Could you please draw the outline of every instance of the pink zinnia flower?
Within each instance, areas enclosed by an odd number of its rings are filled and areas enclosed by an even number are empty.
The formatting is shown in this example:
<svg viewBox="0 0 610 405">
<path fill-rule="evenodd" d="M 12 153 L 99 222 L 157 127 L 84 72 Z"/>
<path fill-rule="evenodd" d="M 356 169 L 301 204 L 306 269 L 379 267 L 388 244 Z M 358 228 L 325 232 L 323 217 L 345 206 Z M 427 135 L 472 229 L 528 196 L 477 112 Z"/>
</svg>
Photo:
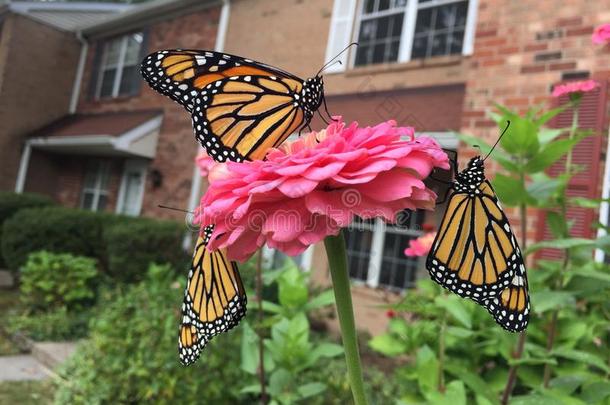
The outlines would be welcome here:
<svg viewBox="0 0 610 405">
<path fill-rule="evenodd" d="M 610 42 L 610 24 L 606 23 L 596 27 L 592 35 L 592 42 L 595 44 L 605 44 Z"/>
<path fill-rule="evenodd" d="M 226 247 L 230 259 L 245 260 L 265 243 L 290 255 L 301 254 L 309 245 L 319 242 L 329 235 L 337 235 L 342 227 L 349 226 L 355 214 L 363 218 L 381 217 L 393 223 L 397 213 L 403 209 L 434 208 L 436 194 L 426 187 L 423 181 L 435 167 L 448 168 L 448 157 L 431 137 L 421 137 L 415 140 L 413 127 L 397 127 L 393 120 L 373 127 L 359 128 L 356 122 L 347 127 L 341 122 L 332 123 L 326 130 L 312 133 L 267 154 L 266 159 L 239 163 L 228 161 L 224 175 L 213 180 L 201 201 L 196 220 L 202 226 L 215 224 L 214 233 L 208 246 L 210 250 Z"/>
<path fill-rule="evenodd" d="M 579 94 L 591 91 L 598 87 L 600 85 L 594 80 L 587 80 L 583 81 L 578 81 L 568 82 L 564 84 L 560 84 L 555 86 L 552 93 L 552 97 L 560 97 L 567 94 L 568 95 Z"/>
<path fill-rule="evenodd" d="M 426 234 L 425 234 L 416 239 L 411 239 L 409 242 L 409 247 L 406 248 L 404 252 L 405 255 L 411 257 L 415 257 L 427 255 L 431 248 L 435 238 L 437 232 L 431 232 Z"/>
<path fill-rule="evenodd" d="M 201 177 L 208 177 L 209 173 L 217 163 L 205 152 L 201 152 L 196 158 L 196 164 L 200 171 Z"/>
</svg>

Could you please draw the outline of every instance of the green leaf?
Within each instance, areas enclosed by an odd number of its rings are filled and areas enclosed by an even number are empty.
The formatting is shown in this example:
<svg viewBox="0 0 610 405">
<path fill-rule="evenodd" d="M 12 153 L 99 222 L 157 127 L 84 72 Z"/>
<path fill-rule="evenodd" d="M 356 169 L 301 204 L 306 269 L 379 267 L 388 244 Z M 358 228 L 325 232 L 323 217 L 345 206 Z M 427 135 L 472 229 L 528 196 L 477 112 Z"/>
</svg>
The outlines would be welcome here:
<svg viewBox="0 0 610 405">
<path fill-rule="evenodd" d="M 537 120 L 537 124 L 541 126 L 545 124 L 553 118 L 565 110 L 568 106 L 568 104 L 566 104 L 566 105 L 555 108 L 548 111 L 540 116 Z"/>
<path fill-rule="evenodd" d="M 329 358 L 339 356 L 337 355 L 343 354 L 344 350 L 342 346 L 337 344 L 331 343 L 321 343 L 315 347 L 311 352 L 311 356 L 316 357 L 325 357 Z"/>
<path fill-rule="evenodd" d="M 567 176 L 560 176 L 552 178 L 543 173 L 537 173 L 532 176 L 532 180 L 526 187 L 527 193 L 530 197 L 532 203 L 537 206 L 542 206 L 552 197 L 557 194 L 565 187 L 567 180 Z"/>
<path fill-rule="evenodd" d="M 504 150 L 511 154 L 521 156 L 532 156 L 537 153 L 540 145 L 538 139 L 538 127 L 532 120 L 521 117 L 515 113 L 507 110 L 504 111 L 503 121 L 507 120 L 511 120 L 511 125 L 506 134 L 502 138 L 500 143 Z"/>
<path fill-rule="evenodd" d="M 515 172 L 519 171 L 519 166 L 514 162 L 511 159 L 505 152 L 497 148 L 493 152 L 491 156 L 493 160 L 499 163 L 503 167 L 511 172 Z M 491 150 L 492 146 L 480 138 L 465 134 L 458 134 L 459 139 L 471 146 L 474 147 L 476 146 L 480 148 L 481 155 L 487 155 Z"/>
<path fill-rule="evenodd" d="M 572 139 L 561 139 L 548 144 L 540 150 L 530 159 L 525 166 L 525 171 L 528 173 L 534 173 L 543 171 L 557 161 L 574 147 L 583 138 L 574 138 Z"/>
<path fill-rule="evenodd" d="M 445 369 L 457 379 L 462 381 L 476 394 L 485 398 L 489 403 L 494 405 L 499 403 L 498 399 L 496 395 L 485 380 L 478 375 L 467 370 L 463 366 L 459 366 L 455 364 L 446 364 Z"/>
<path fill-rule="evenodd" d="M 325 307 L 334 304 L 335 300 L 334 298 L 334 294 L 333 290 L 326 290 L 315 297 L 308 302 L 305 307 L 307 311 Z"/>
<path fill-rule="evenodd" d="M 520 180 L 516 178 L 507 176 L 502 174 L 497 174 L 495 178 L 492 181 L 493 187 L 497 194 L 500 201 L 504 204 L 510 206 L 516 206 L 526 201 L 526 193 Z"/>
<path fill-rule="evenodd" d="M 418 384 L 422 392 L 425 393 L 436 392 L 436 388 L 438 384 L 439 362 L 434 352 L 426 344 L 418 350 L 416 358 L 415 366 L 417 373 Z"/>
<path fill-rule="evenodd" d="M 263 301 L 262 304 L 263 311 L 269 312 L 271 313 L 278 314 L 282 313 L 283 310 L 281 306 L 275 303 L 268 301 Z"/>
<path fill-rule="evenodd" d="M 610 382 L 604 381 L 600 381 L 584 386 L 580 398 L 587 403 L 592 404 L 597 404 L 610 397 Z"/>
<path fill-rule="evenodd" d="M 405 337 L 408 333 L 409 325 L 408 327 L 407 321 L 401 318 L 393 318 L 395 319 L 391 319 L 388 326 L 388 330 L 392 333 L 401 337 Z"/>
<path fill-rule="evenodd" d="M 447 385 L 444 393 L 437 391 L 432 391 L 425 394 L 427 400 L 429 404 L 434 405 L 467 405 L 467 399 L 466 392 L 463 381 L 456 380 L 451 382 Z"/>
<path fill-rule="evenodd" d="M 566 291 L 554 291 L 549 290 L 545 291 L 535 291 L 531 293 L 531 301 L 533 305 L 533 309 L 538 313 L 543 313 L 550 310 L 553 310 L 568 306 L 573 306 L 575 303 L 574 293 Z"/>
<path fill-rule="evenodd" d="M 395 337 L 392 334 L 386 333 L 385 334 L 374 336 L 369 342 L 369 346 L 374 350 L 387 356 L 391 357 L 403 354 L 406 352 L 407 348 L 405 342 Z"/>
<path fill-rule="evenodd" d="M 278 369 L 272 373 L 269 379 L 269 393 L 275 396 L 278 395 L 284 391 L 289 385 L 292 380 L 292 376 L 287 370 L 283 369 Z"/>
<path fill-rule="evenodd" d="M 560 376 L 553 379 L 549 382 L 549 387 L 557 390 L 569 395 L 578 389 L 587 379 L 587 377 L 582 375 L 566 375 L 564 376 Z"/>
<path fill-rule="evenodd" d="M 306 398 L 314 396 L 320 394 L 326 390 L 326 385 L 318 382 L 314 382 L 312 383 L 308 383 L 301 386 L 297 389 L 298 393 L 300 394 L 301 398 Z"/>
<path fill-rule="evenodd" d="M 241 369 L 250 374 L 255 375 L 257 374 L 259 360 L 258 341 L 258 337 L 248 322 L 244 322 L 241 326 L 242 331 L 241 354 Z"/>
<path fill-rule="evenodd" d="M 610 372 L 610 368 L 598 354 L 594 354 L 583 351 L 564 348 L 557 348 L 552 351 L 554 355 L 587 364 L 594 367 L 598 368 L 606 373 Z"/>
<path fill-rule="evenodd" d="M 567 224 L 565 220 L 559 213 L 552 211 L 546 211 L 546 222 L 555 238 L 562 238 L 568 235 L 568 229 Z"/>
<path fill-rule="evenodd" d="M 519 396 L 513 397 L 509 404 L 514 405 L 558 405 L 557 399 L 549 397 L 536 394 L 531 395 Z"/>
<path fill-rule="evenodd" d="M 567 238 L 563 239 L 556 239 L 548 241 L 544 241 L 533 244 L 529 246 L 526 252 L 526 255 L 534 252 L 541 249 L 545 248 L 568 249 L 579 247 L 591 246 L 595 246 L 595 241 L 589 239 L 579 238 Z"/>
<path fill-rule="evenodd" d="M 469 329 L 472 327 L 472 322 L 471 315 L 465 305 L 465 301 L 459 297 L 455 295 L 443 295 L 435 298 L 435 303 L 439 306 L 445 308 L 452 316 L 456 320 L 460 323 L 465 327 Z"/>
</svg>

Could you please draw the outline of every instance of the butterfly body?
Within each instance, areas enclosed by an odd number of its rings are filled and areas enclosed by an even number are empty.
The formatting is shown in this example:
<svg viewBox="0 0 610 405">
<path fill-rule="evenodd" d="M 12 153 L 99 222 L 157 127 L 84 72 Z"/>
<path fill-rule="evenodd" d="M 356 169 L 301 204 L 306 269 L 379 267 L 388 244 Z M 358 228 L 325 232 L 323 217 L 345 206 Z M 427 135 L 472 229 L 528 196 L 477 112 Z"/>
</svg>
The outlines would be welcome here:
<svg viewBox="0 0 610 405">
<path fill-rule="evenodd" d="M 304 80 L 283 70 L 239 56 L 203 50 L 165 50 L 153 53 L 145 58 L 141 66 L 141 73 L 152 88 L 179 103 L 191 114 L 195 136 L 209 155 L 218 161 L 237 161 L 263 159 L 269 149 L 278 146 L 290 135 L 308 126 L 314 114 L 320 107 L 324 99 L 323 79 L 320 75 Z"/>
<path fill-rule="evenodd" d="M 486 308 L 500 325 L 509 331 L 521 331 L 527 326 L 530 307 L 524 262 L 520 249 L 496 195 L 489 181 L 485 179 L 483 160 L 479 157 L 474 157 L 468 164 L 465 170 L 457 174 L 451 185 L 452 192 L 446 212 L 426 262 L 426 266 L 433 280 L 445 288 L 463 297 L 471 299 Z"/>
</svg>

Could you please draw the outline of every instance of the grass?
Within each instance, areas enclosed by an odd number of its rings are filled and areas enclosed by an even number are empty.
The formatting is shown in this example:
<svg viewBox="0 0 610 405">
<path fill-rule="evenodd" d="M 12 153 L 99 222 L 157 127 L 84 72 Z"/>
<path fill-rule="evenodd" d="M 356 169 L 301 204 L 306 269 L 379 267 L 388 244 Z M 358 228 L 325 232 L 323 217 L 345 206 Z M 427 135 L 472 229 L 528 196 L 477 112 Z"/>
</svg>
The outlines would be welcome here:
<svg viewBox="0 0 610 405">
<path fill-rule="evenodd" d="M 52 403 L 53 399 L 53 393 L 54 389 L 51 382 L 47 380 L 48 381 L 10 381 L 0 382 L 0 404 L 16 404 L 25 405 L 34 404 L 39 405 Z"/>
<path fill-rule="evenodd" d="M 15 311 L 19 305 L 19 291 L 15 289 L 0 289 L 0 323 L 5 324 L 3 321 L 9 313 Z M 5 330 L 0 330 L 0 356 L 20 353 L 19 349 L 6 335 Z"/>
</svg>

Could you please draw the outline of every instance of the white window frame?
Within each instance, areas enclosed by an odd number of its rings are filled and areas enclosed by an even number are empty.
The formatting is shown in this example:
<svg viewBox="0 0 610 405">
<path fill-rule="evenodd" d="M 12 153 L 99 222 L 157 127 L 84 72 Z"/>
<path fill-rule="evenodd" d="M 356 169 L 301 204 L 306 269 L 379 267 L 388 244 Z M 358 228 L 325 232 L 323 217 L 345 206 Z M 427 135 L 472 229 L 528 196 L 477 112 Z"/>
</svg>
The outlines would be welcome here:
<svg viewBox="0 0 610 405">
<path fill-rule="evenodd" d="M 83 209 L 87 209 L 93 211 L 99 211 L 99 204 L 100 196 L 109 197 L 109 192 L 108 188 L 102 188 L 102 180 L 105 175 L 107 179 L 107 187 L 109 182 L 111 173 L 110 170 L 110 161 L 102 160 L 98 161 L 98 165 L 99 163 L 98 169 L 95 175 L 95 185 L 92 187 L 86 187 L 84 183 L 81 192 L 81 196 L 80 207 Z M 91 208 L 84 207 L 85 195 L 87 193 L 93 194 L 93 199 Z M 87 166 L 86 170 L 87 172 L 88 168 Z"/>
<path fill-rule="evenodd" d="M 147 162 L 142 160 L 127 160 L 125 163 L 121 180 L 115 212 L 119 214 L 138 216 L 140 215 L 142 206 L 146 182 Z M 127 192 L 128 174 L 136 172 L 140 174 L 142 180 L 138 192 L 138 198 L 136 204 L 136 211 L 133 213 L 128 213 L 124 212 L 125 208 L 125 203 L 124 199 Z"/>
<path fill-rule="evenodd" d="M 301 262 L 298 266 L 301 271 L 308 272 L 312 270 L 313 257 L 315 245 L 310 245 L 301 255 Z M 265 245 L 262 252 L 263 256 L 264 268 L 271 268 L 275 266 L 274 259 L 275 259 L 276 249 L 272 249 Z M 284 255 L 292 260 L 294 260 L 293 256 Z"/>
<path fill-rule="evenodd" d="M 602 189 L 602 194 L 601 199 L 606 200 L 610 197 L 610 153 L 606 153 L 606 157 Z M 610 204 L 606 201 L 603 201 L 600 205 L 599 216 L 599 222 L 606 227 L 608 226 L 608 219 L 610 208 Z M 603 263 L 607 254 L 602 249 L 595 249 L 595 260 L 598 262 Z M 605 229 L 600 227 L 597 233 L 598 238 L 608 235 Z M 610 138 L 610 130 L 609 132 L 609 140 Z"/>
<path fill-rule="evenodd" d="M 95 95 L 96 99 L 107 98 L 115 98 L 119 96 L 121 82 L 124 70 L 129 38 L 136 34 L 144 35 L 142 32 L 132 32 L 117 38 L 114 38 L 103 43 L 103 51 L 98 72 Z M 104 71 L 110 68 L 116 68 L 116 73 L 114 78 L 112 94 L 108 96 L 101 97 L 101 91 L 104 75 Z M 119 54 L 117 65 L 107 65 L 106 61 L 109 44 L 116 41 L 120 41 Z"/>
<path fill-rule="evenodd" d="M 402 33 L 400 41 L 398 56 L 398 61 L 388 63 L 400 63 L 409 62 L 411 58 L 413 42 L 415 32 L 418 10 L 460 2 L 464 0 L 434 0 L 420 5 L 417 0 L 408 0 L 405 8 Z M 464 32 L 462 54 L 465 56 L 473 54 L 478 4 L 478 0 L 469 0 L 468 6 L 466 24 Z M 357 43 L 361 25 L 363 10 L 363 0 L 357 0 L 356 9 L 353 25 L 352 36 L 353 41 Z M 367 14 L 366 19 L 381 17 L 397 13 L 394 8 L 392 11 L 384 10 L 384 11 Z M 349 63 L 350 68 L 358 68 L 372 65 L 355 66 L 356 54 L 356 50 L 350 52 Z M 331 28 L 331 35 L 329 35 L 329 43 L 327 49 L 331 49 L 334 38 L 332 34 L 334 30 Z"/>
</svg>

